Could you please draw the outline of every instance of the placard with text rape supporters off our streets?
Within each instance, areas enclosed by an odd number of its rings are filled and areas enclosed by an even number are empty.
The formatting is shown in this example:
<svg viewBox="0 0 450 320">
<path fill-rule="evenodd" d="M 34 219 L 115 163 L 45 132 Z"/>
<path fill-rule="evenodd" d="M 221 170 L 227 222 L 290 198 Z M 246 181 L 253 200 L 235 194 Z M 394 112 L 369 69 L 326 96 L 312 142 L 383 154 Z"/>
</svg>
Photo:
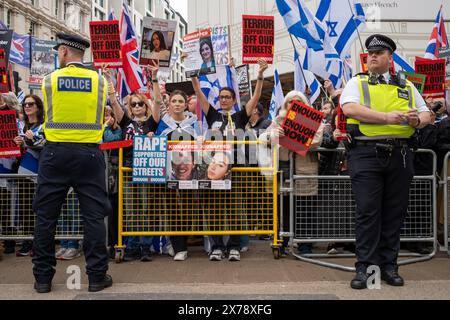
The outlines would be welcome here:
<svg viewBox="0 0 450 320">
<path fill-rule="evenodd" d="M 144 136 L 135 136 L 133 147 L 133 170 L 132 181 L 133 183 L 154 184 L 165 184 L 166 182 L 167 146 L 168 142 L 166 136 L 155 136 L 151 138 Z"/>
</svg>

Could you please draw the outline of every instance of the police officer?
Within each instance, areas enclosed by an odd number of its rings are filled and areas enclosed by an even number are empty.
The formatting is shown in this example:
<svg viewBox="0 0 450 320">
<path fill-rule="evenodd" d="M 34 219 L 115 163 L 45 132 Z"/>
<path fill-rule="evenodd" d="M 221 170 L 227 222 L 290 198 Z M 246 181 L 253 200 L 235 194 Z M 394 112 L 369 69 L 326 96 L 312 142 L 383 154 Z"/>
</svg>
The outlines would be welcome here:
<svg viewBox="0 0 450 320">
<path fill-rule="evenodd" d="M 105 240 L 106 231 L 104 221 L 107 198 L 105 182 L 105 160 L 98 146 L 102 139 L 104 110 L 106 101 L 107 87 L 106 80 L 96 72 L 83 67 L 82 61 L 85 49 L 90 46 L 89 42 L 75 35 L 58 33 L 57 44 L 54 48 L 57 52 L 60 69 L 46 76 L 41 84 L 44 97 L 45 116 L 44 131 L 47 142 L 41 154 L 38 176 L 38 185 L 33 205 L 36 216 L 36 222 L 33 247 L 34 252 L 33 263 L 33 271 L 36 281 L 34 287 L 37 292 L 42 293 L 50 292 L 56 264 L 55 253 L 55 231 L 62 204 L 70 187 L 73 187 L 78 196 L 84 227 L 84 237 L 83 248 L 86 258 L 86 271 L 89 282 L 89 291 L 99 291 L 112 285 L 112 278 L 106 274 L 108 267 L 108 258 Z"/>
<path fill-rule="evenodd" d="M 379 266 L 381 271 L 381 279 L 394 286 L 403 286 L 404 280 L 398 273 L 397 259 L 400 243 L 400 232 L 407 210 L 409 199 L 409 190 L 413 175 L 412 137 L 416 129 L 422 128 L 430 123 L 430 114 L 423 99 L 413 85 L 405 79 L 403 73 L 391 74 L 389 68 L 393 60 L 392 54 L 397 48 L 393 40 L 383 35 L 376 34 L 369 37 L 365 43 L 368 53 L 368 74 L 360 74 L 350 80 L 344 90 L 340 100 L 345 114 L 348 118 L 348 128 L 351 135 L 351 140 L 348 156 L 349 172 L 356 201 L 356 275 L 351 282 L 351 288 L 362 289 L 367 287 L 367 268 L 371 265 Z"/>
</svg>

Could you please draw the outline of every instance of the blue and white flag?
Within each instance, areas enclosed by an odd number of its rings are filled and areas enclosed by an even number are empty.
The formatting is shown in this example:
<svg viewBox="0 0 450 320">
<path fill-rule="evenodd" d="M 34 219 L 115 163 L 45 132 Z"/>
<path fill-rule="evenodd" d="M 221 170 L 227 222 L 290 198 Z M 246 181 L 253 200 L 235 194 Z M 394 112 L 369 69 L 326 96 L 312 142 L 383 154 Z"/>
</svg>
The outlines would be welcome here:
<svg viewBox="0 0 450 320">
<path fill-rule="evenodd" d="M 11 47 L 10 51 L 9 62 L 28 68 L 30 68 L 31 55 L 30 54 L 30 35 L 21 35 L 14 32 L 11 43 Z M 8 29 L 4 22 L 0 20 L 0 29 Z M 36 40 L 33 36 L 31 39 L 31 45 L 33 49 Z"/>
<path fill-rule="evenodd" d="M 209 101 L 210 105 L 220 112 L 222 110 L 220 106 L 219 96 L 219 92 L 222 88 L 227 87 L 232 88 L 236 95 L 236 103 L 233 109 L 233 113 L 241 109 L 240 102 L 239 89 L 235 69 L 227 65 L 217 65 L 216 68 L 216 73 L 207 75 L 203 75 L 199 76 L 200 85 L 203 92 Z"/>
<path fill-rule="evenodd" d="M 311 93 L 309 99 L 312 105 L 320 95 L 320 91 L 321 85 L 315 76 L 311 71 L 303 69 L 303 75 L 302 72 L 302 68 L 299 57 L 298 53 L 294 50 L 294 62 L 295 66 L 294 73 L 294 90 L 305 93 L 307 84 L 310 89 Z M 306 77 L 306 83 L 304 82 Z"/>
<path fill-rule="evenodd" d="M 321 0 L 316 15 L 317 19 L 326 24 L 327 28 L 326 36 L 329 42 L 335 49 L 340 58 L 343 60 L 360 32 L 365 28 L 365 16 L 363 8 L 359 0 Z"/>
<path fill-rule="evenodd" d="M 321 50 L 315 51 L 309 48 L 306 49 L 305 55 L 303 63 L 303 69 L 308 70 L 324 79 L 329 79 L 333 84 L 335 88 L 340 88 L 342 85 L 343 67 L 343 63 L 341 59 L 336 56 L 336 53 L 332 53 L 332 48 L 328 47 L 331 52 L 327 53 L 325 50 Z"/>
<path fill-rule="evenodd" d="M 415 72 L 415 70 L 409 63 L 405 58 L 398 54 L 399 53 L 394 52 L 393 54 L 393 58 L 395 67 L 395 69 L 397 72 L 402 70 L 408 72 Z"/>
<path fill-rule="evenodd" d="M 283 104 L 284 100 L 284 96 L 279 76 L 277 69 L 275 69 L 274 78 L 274 86 L 271 99 L 269 111 L 269 120 L 274 120 L 279 109 Z"/>
<path fill-rule="evenodd" d="M 306 41 L 307 46 L 316 50 L 322 49 L 323 45 L 323 39 L 325 34 L 326 26 L 311 13 L 302 0 L 276 0 L 277 7 L 284 21 L 289 33 L 297 37 Z"/>
</svg>

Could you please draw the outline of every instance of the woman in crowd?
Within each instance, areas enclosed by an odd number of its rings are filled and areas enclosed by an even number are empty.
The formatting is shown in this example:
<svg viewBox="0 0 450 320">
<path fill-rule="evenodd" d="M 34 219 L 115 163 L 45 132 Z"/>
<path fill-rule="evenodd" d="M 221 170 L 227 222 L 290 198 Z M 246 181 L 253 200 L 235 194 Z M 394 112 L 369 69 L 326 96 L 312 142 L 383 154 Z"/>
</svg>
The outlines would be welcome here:
<svg viewBox="0 0 450 320">
<path fill-rule="evenodd" d="M 0 215 L 2 215 L 2 221 L 0 226 L 4 235 L 14 235 L 14 231 L 11 227 L 12 223 L 10 222 L 11 212 L 10 213 L 11 208 L 10 204 L 11 198 L 11 191 L 14 187 L 14 181 L 11 179 L 0 180 L 0 198 L 4 200 L 0 202 Z M 18 134 L 23 127 L 23 122 L 18 119 L 20 106 L 19 103 L 14 93 L 10 92 L 9 93 L 0 93 L 0 113 L 3 111 L 15 111 L 19 130 Z M 13 157 L 9 158 L 0 158 L 0 174 L 12 174 L 17 173 L 18 166 L 17 168 L 18 159 Z M 14 253 L 16 244 L 14 240 L 4 240 L 4 253 L 9 254 Z"/>
<path fill-rule="evenodd" d="M 200 41 L 200 54 L 203 60 L 203 62 L 200 69 L 200 74 L 202 74 L 202 70 L 205 70 L 205 72 L 212 71 L 214 70 L 211 68 L 215 68 L 215 63 L 212 44 L 210 40 L 211 39 L 205 38 Z"/>
<path fill-rule="evenodd" d="M 294 222 L 294 226 L 300 226 L 300 230 L 293 230 L 296 237 L 306 238 L 311 235 L 306 232 L 310 231 L 314 232 L 317 230 L 312 230 L 303 227 L 302 221 L 305 220 L 311 221 L 311 218 L 317 221 L 317 209 L 318 179 L 296 180 L 294 186 L 295 206 L 307 208 L 302 216 L 297 217 Z M 282 173 L 284 187 L 289 187 L 288 182 L 292 175 L 318 175 L 318 160 L 317 153 L 313 152 L 309 152 L 303 157 L 291 151 L 284 147 L 280 146 L 279 153 L 279 169 Z M 288 108 L 295 99 L 307 105 L 310 105 L 308 98 L 301 92 L 293 90 L 289 92 L 285 97 L 284 102 L 276 118 L 266 132 L 260 135 L 260 141 L 264 141 L 269 144 L 273 141 L 278 141 L 279 138 L 285 135 L 284 131 L 281 127 L 282 122 L 286 116 Z M 283 231 L 289 230 L 290 201 L 288 195 L 283 195 Z M 311 148 L 320 146 L 323 136 L 323 131 L 324 125 L 321 124 L 311 144 Z M 311 243 L 304 243 L 299 245 L 299 253 L 304 254 L 311 253 L 312 247 Z M 285 248 L 288 246 L 289 238 L 285 237 L 283 240 L 282 254 L 285 255 Z M 290 162 L 291 156 L 294 161 L 294 172 L 290 172 Z M 306 215 L 312 215 L 308 219 Z"/>
<path fill-rule="evenodd" d="M 45 142 L 42 125 L 44 121 L 44 109 L 42 100 L 37 95 L 27 95 L 24 99 L 23 106 L 23 125 L 19 131 L 19 135 L 14 140 L 17 145 L 25 149 L 20 161 L 18 171 L 19 174 L 38 174 L 39 156 Z M 36 178 L 32 178 L 24 180 L 20 180 L 18 198 L 17 212 L 19 221 L 22 221 L 23 232 L 27 235 L 32 234 L 34 230 L 34 214 L 32 208 L 32 196 L 34 193 L 36 182 Z M 26 240 L 22 243 L 22 247 L 16 252 L 16 256 L 26 256 L 30 255 L 32 248 L 32 240 Z"/>
<path fill-rule="evenodd" d="M 159 104 L 152 104 L 143 94 L 132 93 L 128 98 L 127 114 L 122 109 L 116 97 L 114 86 L 112 81 L 110 72 L 105 65 L 103 69 L 103 73 L 108 82 L 108 96 L 115 115 L 126 140 L 133 140 L 135 135 L 146 135 L 151 137 L 156 130 L 160 119 L 160 115 Z M 125 208 L 128 220 L 124 222 L 124 228 L 130 231 L 135 231 L 137 224 L 146 219 L 150 199 L 147 196 L 145 188 L 136 188 L 128 179 L 124 184 L 124 193 L 129 195 L 125 197 Z M 152 237 L 137 237 L 133 236 L 125 238 L 126 249 L 125 250 L 124 261 L 130 261 L 138 259 L 144 262 L 152 260 L 151 251 Z M 124 149 L 124 167 L 132 167 L 132 147 Z"/>
<path fill-rule="evenodd" d="M 155 31 L 152 35 L 150 43 L 150 54 L 149 58 L 152 59 L 169 61 L 171 52 L 167 48 L 163 34 L 161 31 Z"/>
</svg>

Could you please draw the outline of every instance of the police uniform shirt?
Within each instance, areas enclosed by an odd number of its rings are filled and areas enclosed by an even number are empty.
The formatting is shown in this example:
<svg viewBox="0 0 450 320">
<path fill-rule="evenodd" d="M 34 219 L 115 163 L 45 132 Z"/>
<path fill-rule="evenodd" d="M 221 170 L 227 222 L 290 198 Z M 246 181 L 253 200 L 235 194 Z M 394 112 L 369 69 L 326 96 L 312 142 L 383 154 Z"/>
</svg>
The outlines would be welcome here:
<svg viewBox="0 0 450 320">
<path fill-rule="evenodd" d="M 353 77 L 347 84 L 344 89 L 342 93 L 340 99 L 340 103 L 342 107 L 347 103 L 355 103 L 360 104 L 360 92 L 358 82 L 358 77 Z M 418 112 L 430 112 L 423 98 L 415 86 L 413 84 L 413 88 L 415 97 L 416 107 Z M 388 84 L 391 76 L 389 72 L 387 72 L 382 75 Z"/>
<path fill-rule="evenodd" d="M 218 111 L 211 105 L 206 116 L 207 124 L 208 124 L 208 128 L 213 129 L 217 129 L 223 132 L 227 129 L 228 123 L 228 116 Z M 246 125 L 249 121 L 249 115 L 248 117 L 247 112 L 244 107 L 243 109 L 231 115 L 232 120 L 234 125 L 234 129 L 240 129 L 245 130 Z"/>
</svg>

